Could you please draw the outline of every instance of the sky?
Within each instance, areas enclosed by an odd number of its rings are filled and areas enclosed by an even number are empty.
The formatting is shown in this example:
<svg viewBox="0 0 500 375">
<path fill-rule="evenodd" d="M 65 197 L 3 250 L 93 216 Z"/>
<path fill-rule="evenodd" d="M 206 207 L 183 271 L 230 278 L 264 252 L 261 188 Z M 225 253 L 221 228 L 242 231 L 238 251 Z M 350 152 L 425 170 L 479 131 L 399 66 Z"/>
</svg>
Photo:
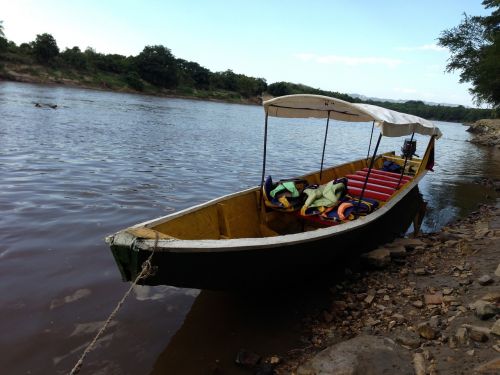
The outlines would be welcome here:
<svg viewBox="0 0 500 375">
<path fill-rule="evenodd" d="M 268 84 L 281 81 L 304 84 L 318 89 L 392 100 L 422 100 L 428 102 L 475 106 L 467 83 L 459 84 L 459 72 L 445 73 L 446 65 L 450 55 L 448 50 L 437 46 L 437 40 L 443 31 L 459 25 L 464 15 L 488 15 L 492 11 L 484 9 L 480 0 L 280 0 L 192 0 L 188 1 L 154 0 L 0 0 L 0 18 L 3 22 L 5 37 L 17 44 L 33 41 L 37 34 L 48 33 L 55 38 L 61 51 L 76 46 L 83 50 L 90 46 L 100 53 L 138 55 L 148 45 L 162 45 L 170 49 L 175 57 L 195 62 L 214 72 L 229 70 L 239 74 L 265 79 Z"/>
</svg>

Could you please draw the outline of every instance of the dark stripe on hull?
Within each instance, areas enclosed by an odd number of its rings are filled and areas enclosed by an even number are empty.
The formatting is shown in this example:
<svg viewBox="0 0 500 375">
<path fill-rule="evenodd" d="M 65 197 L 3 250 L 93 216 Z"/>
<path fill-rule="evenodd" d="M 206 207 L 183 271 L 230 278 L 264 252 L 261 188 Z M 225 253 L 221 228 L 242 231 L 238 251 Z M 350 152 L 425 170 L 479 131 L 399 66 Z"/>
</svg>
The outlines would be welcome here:
<svg viewBox="0 0 500 375">
<path fill-rule="evenodd" d="M 156 269 L 156 274 L 141 282 L 144 285 L 169 285 L 189 288 L 223 290 L 292 285 L 310 280 L 329 271 L 345 258 L 357 257 L 361 253 L 369 251 L 402 235 L 408 230 L 420 206 L 422 199 L 417 185 L 390 210 L 375 220 L 364 226 L 350 231 L 336 233 L 330 237 L 299 244 L 287 245 L 271 248 L 240 251 L 210 252 L 156 252 L 151 262 Z M 124 281 L 133 281 L 141 270 L 141 265 L 151 254 L 147 251 L 134 251 L 129 248 L 112 246 L 112 251 L 121 272 Z"/>
</svg>

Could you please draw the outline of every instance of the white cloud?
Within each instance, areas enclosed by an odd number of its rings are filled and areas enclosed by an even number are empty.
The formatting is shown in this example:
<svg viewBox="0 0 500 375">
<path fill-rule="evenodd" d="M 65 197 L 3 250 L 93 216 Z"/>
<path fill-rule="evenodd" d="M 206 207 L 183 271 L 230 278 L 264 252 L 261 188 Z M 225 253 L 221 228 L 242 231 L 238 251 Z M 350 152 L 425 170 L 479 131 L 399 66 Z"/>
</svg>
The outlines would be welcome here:
<svg viewBox="0 0 500 375">
<path fill-rule="evenodd" d="M 435 44 L 424 44 L 426 45 L 411 47 L 398 47 L 397 50 L 406 51 L 446 51 L 446 48 L 439 46 Z"/>
<path fill-rule="evenodd" d="M 309 53 L 301 53 L 296 55 L 297 58 L 303 61 L 311 61 L 322 64 L 341 64 L 350 66 L 367 65 L 384 65 L 394 69 L 403 62 L 401 60 L 381 57 L 356 57 L 348 56 L 326 55 L 323 56 Z"/>
</svg>

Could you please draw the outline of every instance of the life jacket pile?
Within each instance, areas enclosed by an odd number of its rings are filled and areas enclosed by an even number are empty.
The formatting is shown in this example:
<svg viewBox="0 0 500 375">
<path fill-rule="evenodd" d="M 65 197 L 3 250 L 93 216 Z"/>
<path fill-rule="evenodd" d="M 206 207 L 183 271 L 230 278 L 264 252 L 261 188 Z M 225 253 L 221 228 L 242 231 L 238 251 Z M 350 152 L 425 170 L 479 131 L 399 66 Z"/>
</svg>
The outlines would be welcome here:
<svg viewBox="0 0 500 375">
<path fill-rule="evenodd" d="M 264 201 L 266 206 L 276 210 L 288 212 L 299 211 L 299 215 L 306 217 L 311 216 L 316 216 L 322 220 L 331 224 L 334 224 L 353 220 L 358 216 L 366 215 L 376 209 L 379 203 L 373 199 L 365 198 L 359 202 L 358 198 L 347 195 L 347 178 L 336 179 L 322 185 L 309 185 L 307 181 L 303 179 L 295 179 L 281 180 L 276 183 L 272 182 L 272 177 L 268 176 L 265 181 L 262 189 Z"/>
<path fill-rule="evenodd" d="M 306 180 L 300 179 L 295 179 L 281 180 L 274 184 L 271 176 L 268 176 L 265 181 L 263 187 L 263 194 L 264 202 L 266 206 L 277 210 L 289 212 L 297 211 L 302 207 L 304 200 L 303 192 L 308 183 Z"/>
</svg>

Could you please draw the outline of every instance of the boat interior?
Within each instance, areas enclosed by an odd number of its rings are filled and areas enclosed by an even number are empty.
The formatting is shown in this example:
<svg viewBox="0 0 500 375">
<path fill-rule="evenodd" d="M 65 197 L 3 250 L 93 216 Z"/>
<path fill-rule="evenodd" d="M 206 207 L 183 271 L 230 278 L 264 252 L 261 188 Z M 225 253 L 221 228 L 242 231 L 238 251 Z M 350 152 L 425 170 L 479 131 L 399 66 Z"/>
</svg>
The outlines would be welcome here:
<svg viewBox="0 0 500 375">
<path fill-rule="evenodd" d="M 266 187 L 251 189 L 222 198 L 208 204 L 201 205 L 187 212 L 177 215 L 171 215 L 126 230 L 138 238 L 152 238 L 188 240 L 255 238 L 269 237 L 304 232 L 332 226 L 355 220 L 361 215 L 367 215 L 383 206 L 400 193 L 403 187 L 417 175 L 425 171 L 429 154 L 428 149 L 423 158 L 405 158 L 393 152 L 379 154 L 373 161 L 373 166 L 368 176 L 370 159 L 363 159 L 324 169 L 290 181 L 301 181 L 304 188 L 300 191 L 299 204 L 287 204 L 287 196 L 289 192 L 285 191 L 285 200 L 279 199 L 266 200 Z M 304 191 L 310 187 L 324 186 L 330 182 L 346 184 L 340 200 L 332 207 L 322 207 L 305 210 L 301 206 L 305 200 Z M 399 167 L 401 172 L 392 172 L 383 169 L 388 164 Z M 273 183 L 272 187 L 278 186 L 281 181 Z"/>
</svg>

